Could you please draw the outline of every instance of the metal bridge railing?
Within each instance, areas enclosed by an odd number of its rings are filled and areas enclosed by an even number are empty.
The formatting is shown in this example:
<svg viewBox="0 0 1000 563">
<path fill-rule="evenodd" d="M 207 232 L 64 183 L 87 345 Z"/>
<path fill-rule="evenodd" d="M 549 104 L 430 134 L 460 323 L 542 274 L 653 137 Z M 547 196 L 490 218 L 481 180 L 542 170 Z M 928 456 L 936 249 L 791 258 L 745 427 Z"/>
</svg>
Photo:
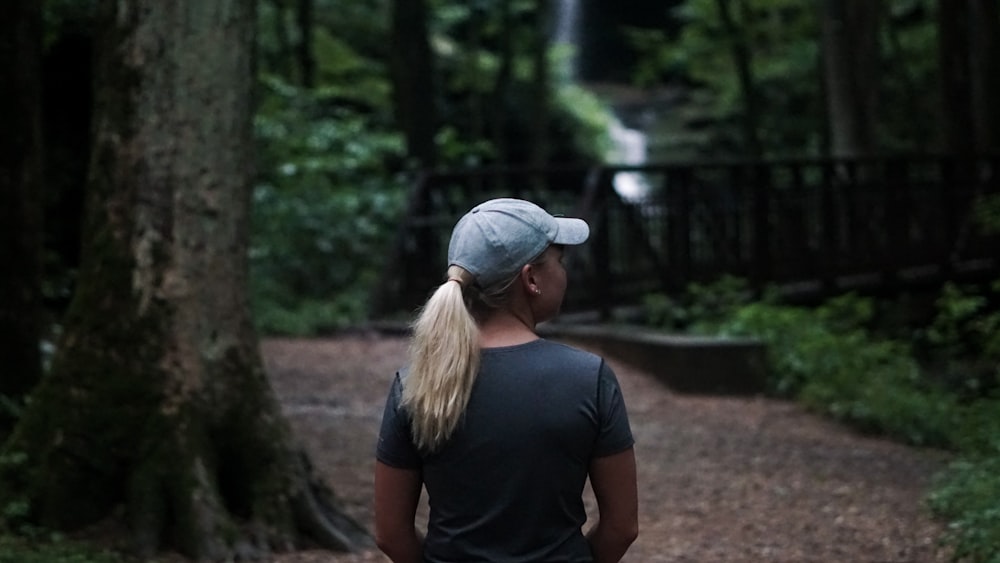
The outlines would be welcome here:
<svg viewBox="0 0 1000 563">
<path fill-rule="evenodd" d="M 650 292 L 678 292 L 693 282 L 707 282 L 726 274 L 746 278 L 754 288 L 777 285 L 821 296 L 858 288 L 889 292 L 948 279 L 983 279 L 1000 276 L 1000 237 L 984 234 L 973 222 L 973 210 L 979 198 L 1000 195 L 1000 155 L 965 158 L 934 156 L 851 159 L 797 159 L 751 162 L 545 168 L 504 168 L 425 173 L 413 187 L 406 216 L 402 224 L 377 298 L 379 312 L 410 311 L 419 306 L 444 275 L 446 250 L 451 228 L 464 211 L 491 197 L 520 197 L 534 201 L 551 212 L 584 217 L 592 225 L 592 241 L 569 254 L 570 284 L 564 310 L 608 310 L 614 306 L 639 303 Z M 639 174 L 651 189 L 642 199 L 623 199 L 614 189 L 615 176 L 622 173 Z"/>
</svg>

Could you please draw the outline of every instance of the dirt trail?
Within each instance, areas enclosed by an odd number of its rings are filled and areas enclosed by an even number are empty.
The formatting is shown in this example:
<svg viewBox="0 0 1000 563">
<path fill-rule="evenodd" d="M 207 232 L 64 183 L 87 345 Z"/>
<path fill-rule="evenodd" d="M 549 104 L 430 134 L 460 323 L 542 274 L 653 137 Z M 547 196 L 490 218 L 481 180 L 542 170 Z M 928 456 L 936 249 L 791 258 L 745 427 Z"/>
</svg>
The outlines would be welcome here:
<svg viewBox="0 0 1000 563">
<path fill-rule="evenodd" d="M 649 375 L 612 361 L 625 395 L 635 436 L 640 484 L 640 535 L 624 562 L 932 562 L 949 560 L 936 544 L 942 525 L 932 520 L 922 501 L 931 478 L 946 458 L 938 452 L 910 448 L 882 440 L 861 436 L 785 402 L 760 398 L 699 397 L 675 394 Z M 265 361 L 285 410 L 320 474 L 331 483 L 351 514 L 370 528 L 372 520 L 372 456 L 378 425 L 391 376 L 405 356 L 406 342 L 403 338 L 358 334 L 313 340 L 267 340 L 262 344 Z M 322 552 L 299 552 L 274 559 L 280 563 L 386 561 L 378 552 L 335 556 Z"/>
</svg>

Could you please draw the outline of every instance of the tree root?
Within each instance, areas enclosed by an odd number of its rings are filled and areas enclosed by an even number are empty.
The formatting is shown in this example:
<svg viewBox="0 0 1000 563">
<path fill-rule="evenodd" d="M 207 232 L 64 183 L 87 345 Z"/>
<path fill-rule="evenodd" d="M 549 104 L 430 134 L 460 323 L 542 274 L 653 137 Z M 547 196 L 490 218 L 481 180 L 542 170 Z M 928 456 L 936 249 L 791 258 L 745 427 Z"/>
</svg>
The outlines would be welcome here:
<svg viewBox="0 0 1000 563">
<path fill-rule="evenodd" d="M 314 473 L 308 458 L 303 451 L 299 453 L 299 468 L 303 477 L 303 483 L 299 492 L 292 501 L 292 508 L 298 528 L 323 547 L 338 551 L 351 552 L 374 547 L 372 535 L 344 513 L 333 493 Z"/>
</svg>

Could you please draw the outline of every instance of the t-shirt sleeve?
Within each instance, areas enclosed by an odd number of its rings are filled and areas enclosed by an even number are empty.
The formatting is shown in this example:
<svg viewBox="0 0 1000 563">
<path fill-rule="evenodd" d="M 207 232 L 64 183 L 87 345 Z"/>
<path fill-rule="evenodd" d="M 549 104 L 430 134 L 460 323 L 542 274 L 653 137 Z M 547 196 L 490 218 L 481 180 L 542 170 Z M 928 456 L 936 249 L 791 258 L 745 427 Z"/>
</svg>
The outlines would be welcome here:
<svg viewBox="0 0 1000 563">
<path fill-rule="evenodd" d="M 404 469 L 418 469 L 421 465 L 421 458 L 417 449 L 412 440 L 411 427 L 409 418 L 401 406 L 402 398 L 402 382 L 398 372 L 394 379 L 387 398 L 382 419 L 376 451 L 376 460 L 391 466 Z"/>
<path fill-rule="evenodd" d="M 607 363 L 602 361 L 598 378 L 597 403 L 599 415 L 600 426 L 594 451 L 594 457 L 602 457 L 615 454 L 623 451 L 634 445 L 634 441 L 623 396 L 616 375 Z"/>
</svg>

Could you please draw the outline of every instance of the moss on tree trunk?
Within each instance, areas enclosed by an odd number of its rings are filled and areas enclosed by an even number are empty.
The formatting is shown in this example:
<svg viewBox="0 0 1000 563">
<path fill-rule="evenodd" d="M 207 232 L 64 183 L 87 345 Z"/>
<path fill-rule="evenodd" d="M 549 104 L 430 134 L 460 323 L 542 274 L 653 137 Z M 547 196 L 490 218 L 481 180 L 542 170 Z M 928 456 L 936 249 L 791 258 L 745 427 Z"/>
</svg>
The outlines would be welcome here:
<svg viewBox="0 0 1000 563">
<path fill-rule="evenodd" d="M 264 373 L 248 308 L 246 255 L 252 167 L 251 94 L 254 0 L 110 1 L 102 2 L 103 35 L 98 45 L 94 151 L 80 277 L 54 364 L 5 449 L 27 454 L 27 462 L 2 474 L 0 495 L 21 495 L 31 506 L 30 518 L 46 526 L 74 529 L 118 513 L 130 524 L 134 547 L 144 554 L 169 546 L 198 559 L 225 559 L 294 548 L 308 542 L 346 551 L 371 543 L 367 533 L 339 511 L 329 490 L 307 469 Z"/>
</svg>

